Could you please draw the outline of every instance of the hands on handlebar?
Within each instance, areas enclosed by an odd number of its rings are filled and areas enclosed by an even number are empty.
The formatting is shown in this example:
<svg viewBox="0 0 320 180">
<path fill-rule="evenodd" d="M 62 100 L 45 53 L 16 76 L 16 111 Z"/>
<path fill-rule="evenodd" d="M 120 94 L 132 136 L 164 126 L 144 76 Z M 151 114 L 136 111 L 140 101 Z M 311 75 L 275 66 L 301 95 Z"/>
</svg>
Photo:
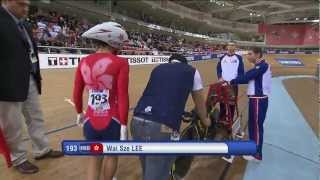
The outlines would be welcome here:
<svg viewBox="0 0 320 180">
<path fill-rule="evenodd" d="M 218 82 L 222 83 L 222 86 L 226 86 L 230 85 L 230 82 L 227 81 L 222 78 L 220 78 L 219 77 Z"/>
<path fill-rule="evenodd" d="M 182 117 L 182 121 L 186 123 L 195 122 L 198 120 L 200 120 L 200 118 L 197 114 L 195 110 L 190 111 L 192 112 L 184 112 L 183 116 Z M 205 121 L 206 122 L 201 121 L 204 126 L 209 127 L 211 126 L 211 121 L 208 117 Z"/>
<path fill-rule="evenodd" d="M 190 112 L 185 111 L 182 116 L 182 121 L 188 123 L 192 122 L 197 120 L 197 116 L 195 111 L 193 110 Z"/>
</svg>

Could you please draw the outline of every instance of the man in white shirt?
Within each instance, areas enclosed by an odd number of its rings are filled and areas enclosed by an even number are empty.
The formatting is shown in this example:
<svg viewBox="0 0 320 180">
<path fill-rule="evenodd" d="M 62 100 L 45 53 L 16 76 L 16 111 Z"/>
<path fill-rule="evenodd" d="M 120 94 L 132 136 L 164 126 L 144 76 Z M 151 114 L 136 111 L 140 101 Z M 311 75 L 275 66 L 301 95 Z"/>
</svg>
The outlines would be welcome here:
<svg viewBox="0 0 320 180">
<path fill-rule="evenodd" d="M 244 67 L 243 60 L 241 56 L 235 53 L 236 47 L 236 46 L 235 42 L 229 42 L 227 48 L 228 52 L 221 57 L 217 65 L 217 76 L 220 82 L 221 81 L 231 81 L 231 80 L 236 78 L 239 76 L 244 74 Z M 222 119 L 226 118 L 226 112 L 225 108 L 226 104 L 220 103 L 220 119 Z M 238 87 L 239 86 L 235 85 L 233 87 L 236 98 L 238 95 Z M 235 106 L 231 106 L 231 114 L 232 120 L 234 116 Z"/>
</svg>

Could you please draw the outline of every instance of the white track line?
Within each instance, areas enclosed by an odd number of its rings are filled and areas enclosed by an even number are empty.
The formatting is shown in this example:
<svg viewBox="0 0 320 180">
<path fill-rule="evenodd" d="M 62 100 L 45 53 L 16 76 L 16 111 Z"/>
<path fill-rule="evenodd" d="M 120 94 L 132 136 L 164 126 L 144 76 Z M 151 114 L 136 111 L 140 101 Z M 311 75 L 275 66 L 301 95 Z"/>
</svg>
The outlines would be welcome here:
<svg viewBox="0 0 320 180">
<path fill-rule="evenodd" d="M 64 101 L 70 104 L 71 106 L 75 107 L 75 105 L 73 101 L 71 99 L 64 97 Z M 83 110 L 83 113 L 85 113 L 85 110 Z"/>
<path fill-rule="evenodd" d="M 74 102 L 70 99 L 65 97 L 64 96 L 64 101 L 67 102 L 73 106 L 75 106 Z"/>
</svg>

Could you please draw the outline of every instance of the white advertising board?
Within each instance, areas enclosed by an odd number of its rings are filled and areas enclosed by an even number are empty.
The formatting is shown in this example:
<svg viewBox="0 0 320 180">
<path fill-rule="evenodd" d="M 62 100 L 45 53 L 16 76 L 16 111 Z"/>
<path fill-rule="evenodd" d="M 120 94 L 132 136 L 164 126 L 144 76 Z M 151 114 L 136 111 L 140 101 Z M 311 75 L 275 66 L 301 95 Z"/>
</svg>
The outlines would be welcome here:
<svg viewBox="0 0 320 180">
<path fill-rule="evenodd" d="M 63 68 L 73 68 L 77 67 L 79 63 L 83 57 L 87 56 L 88 55 L 66 54 L 39 54 L 40 66 L 41 69 Z M 169 56 L 154 56 L 134 55 L 131 56 L 127 55 L 121 55 L 121 57 L 128 59 L 130 65 L 137 65 L 156 64 L 167 63 L 169 59 Z"/>
</svg>

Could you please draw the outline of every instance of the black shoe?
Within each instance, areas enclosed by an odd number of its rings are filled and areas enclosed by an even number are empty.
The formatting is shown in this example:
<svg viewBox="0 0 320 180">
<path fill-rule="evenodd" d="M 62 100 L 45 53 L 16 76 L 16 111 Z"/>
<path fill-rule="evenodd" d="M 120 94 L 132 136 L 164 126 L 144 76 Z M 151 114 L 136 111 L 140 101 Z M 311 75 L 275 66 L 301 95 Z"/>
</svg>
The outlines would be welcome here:
<svg viewBox="0 0 320 180">
<path fill-rule="evenodd" d="M 21 173 L 22 174 L 34 174 L 38 172 L 39 170 L 39 168 L 33 164 L 28 161 L 26 161 L 21 164 L 15 167 L 15 169 Z"/>
<path fill-rule="evenodd" d="M 51 158 L 59 158 L 64 156 L 63 152 L 54 150 L 50 150 L 49 152 L 39 157 L 35 157 L 35 160 L 39 160 Z"/>
</svg>

